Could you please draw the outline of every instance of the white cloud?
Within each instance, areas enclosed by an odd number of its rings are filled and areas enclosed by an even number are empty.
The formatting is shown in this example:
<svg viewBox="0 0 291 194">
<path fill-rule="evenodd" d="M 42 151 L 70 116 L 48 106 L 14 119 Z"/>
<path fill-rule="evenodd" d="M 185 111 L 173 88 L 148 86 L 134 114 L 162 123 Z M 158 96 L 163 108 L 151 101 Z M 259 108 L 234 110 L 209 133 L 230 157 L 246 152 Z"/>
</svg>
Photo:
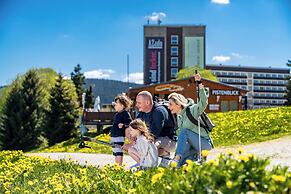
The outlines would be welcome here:
<svg viewBox="0 0 291 194">
<path fill-rule="evenodd" d="M 84 72 L 85 77 L 88 78 L 103 79 L 109 79 L 111 75 L 115 73 L 116 72 L 110 69 L 99 69 L 97 70 L 96 70 Z"/>
<path fill-rule="evenodd" d="M 129 82 L 133 82 L 139 84 L 143 84 L 143 73 L 141 72 L 137 72 L 135 73 L 130 73 L 129 76 Z M 127 82 L 127 76 L 124 76 L 126 77 L 122 80 L 125 82 Z"/>
<path fill-rule="evenodd" d="M 164 18 L 166 18 L 166 14 L 162 12 L 156 13 L 158 12 L 153 12 L 151 15 L 147 16 L 144 17 L 150 21 L 155 22 L 156 22 L 160 20 L 161 21 L 163 21 Z"/>
<path fill-rule="evenodd" d="M 235 57 L 240 59 L 244 57 L 240 54 L 238 53 L 231 53 L 231 55 Z"/>
<path fill-rule="evenodd" d="M 66 75 L 64 75 L 62 76 L 64 80 L 70 80 L 72 78 Z"/>
<path fill-rule="evenodd" d="M 223 63 L 230 60 L 232 58 L 228 56 L 224 56 L 220 55 L 221 56 L 214 56 L 212 59 L 212 61 L 219 63 Z"/>
<path fill-rule="evenodd" d="M 217 4 L 221 4 L 226 5 L 230 3 L 230 1 L 228 0 L 211 0 L 211 2 Z"/>
</svg>

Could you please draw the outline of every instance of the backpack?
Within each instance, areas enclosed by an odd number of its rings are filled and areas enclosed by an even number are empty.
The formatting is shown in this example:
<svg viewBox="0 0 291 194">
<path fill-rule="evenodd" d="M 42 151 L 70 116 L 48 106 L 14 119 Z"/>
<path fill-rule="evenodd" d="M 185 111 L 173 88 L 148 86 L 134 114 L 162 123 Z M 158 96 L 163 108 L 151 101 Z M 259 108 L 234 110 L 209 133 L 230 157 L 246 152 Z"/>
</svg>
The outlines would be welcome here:
<svg viewBox="0 0 291 194">
<path fill-rule="evenodd" d="M 174 125 L 174 129 L 176 130 L 178 129 L 176 117 L 174 114 L 172 114 L 168 106 L 169 106 L 169 102 L 163 99 L 158 99 L 154 102 L 156 102 L 156 107 L 153 108 L 156 108 L 157 106 L 161 106 L 165 107 L 166 111 L 167 110 L 169 117 L 172 121 Z"/>
<path fill-rule="evenodd" d="M 203 112 L 200 116 L 200 117 L 202 121 L 201 123 L 200 121 L 200 125 L 203 129 L 204 128 L 207 133 L 210 133 L 215 126 L 215 125 L 208 116 L 207 113 Z M 190 109 L 188 106 L 186 109 L 186 114 L 189 120 L 194 124 L 198 126 L 198 122 L 193 116 L 190 111 Z"/>
</svg>

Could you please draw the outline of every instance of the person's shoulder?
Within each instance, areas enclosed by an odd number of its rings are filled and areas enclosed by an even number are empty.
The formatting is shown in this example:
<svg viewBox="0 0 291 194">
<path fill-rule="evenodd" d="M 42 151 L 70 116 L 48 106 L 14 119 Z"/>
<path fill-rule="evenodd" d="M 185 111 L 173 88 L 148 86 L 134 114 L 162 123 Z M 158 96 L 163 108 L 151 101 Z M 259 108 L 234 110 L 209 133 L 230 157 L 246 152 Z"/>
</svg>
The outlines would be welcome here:
<svg viewBox="0 0 291 194">
<path fill-rule="evenodd" d="M 165 106 L 165 105 L 160 104 L 156 104 L 154 105 L 155 109 L 154 107 L 154 112 L 167 112 L 167 110 Z"/>
</svg>

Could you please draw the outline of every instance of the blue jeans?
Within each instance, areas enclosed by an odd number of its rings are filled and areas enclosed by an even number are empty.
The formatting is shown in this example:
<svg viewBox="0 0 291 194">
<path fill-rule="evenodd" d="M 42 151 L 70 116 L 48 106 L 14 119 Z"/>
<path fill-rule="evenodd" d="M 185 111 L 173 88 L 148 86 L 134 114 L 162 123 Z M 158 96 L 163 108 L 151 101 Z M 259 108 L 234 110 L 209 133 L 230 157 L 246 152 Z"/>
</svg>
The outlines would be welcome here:
<svg viewBox="0 0 291 194">
<path fill-rule="evenodd" d="M 189 159 L 195 161 L 198 159 L 199 149 L 199 135 L 196 133 L 188 129 L 183 128 L 179 130 L 177 145 L 176 151 L 176 155 L 180 156 L 181 158 L 179 161 L 178 166 L 185 164 L 187 159 Z M 213 148 L 213 144 L 211 138 L 209 137 L 206 138 L 201 136 L 201 150 L 210 150 Z M 200 129 L 203 130 L 205 129 Z"/>
</svg>

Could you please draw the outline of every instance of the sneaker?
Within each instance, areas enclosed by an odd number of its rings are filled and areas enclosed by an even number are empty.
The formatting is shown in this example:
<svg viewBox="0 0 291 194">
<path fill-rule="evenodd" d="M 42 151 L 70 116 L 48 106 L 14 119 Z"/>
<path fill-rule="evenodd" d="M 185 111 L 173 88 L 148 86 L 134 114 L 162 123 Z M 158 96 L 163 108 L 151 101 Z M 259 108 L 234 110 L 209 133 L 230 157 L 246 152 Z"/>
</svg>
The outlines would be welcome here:
<svg viewBox="0 0 291 194">
<path fill-rule="evenodd" d="M 159 166 L 164 167 L 169 167 L 170 161 L 171 161 L 170 158 L 162 158 L 160 163 Z"/>
<path fill-rule="evenodd" d="M 140 165 L 141 164 L 137 163 L 131 166 L 130 165 L 130 169 L 139 167 Z"/>
</svg>

